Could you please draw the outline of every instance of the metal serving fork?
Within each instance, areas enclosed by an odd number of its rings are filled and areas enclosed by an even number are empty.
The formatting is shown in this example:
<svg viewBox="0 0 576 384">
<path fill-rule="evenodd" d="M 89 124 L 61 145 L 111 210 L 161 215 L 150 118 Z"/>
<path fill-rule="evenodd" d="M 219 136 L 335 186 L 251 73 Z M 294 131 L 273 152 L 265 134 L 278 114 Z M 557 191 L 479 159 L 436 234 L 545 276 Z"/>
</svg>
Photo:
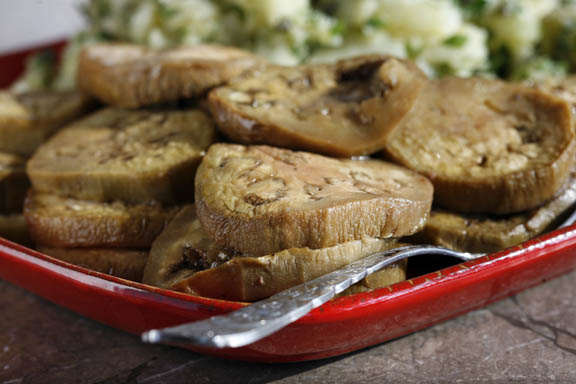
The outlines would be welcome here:
<svg viewBox="0 0 576 384">
<path fill-rule="evenodd" d="M 420 255 L 438 255 L 454 257 L 463 261 L 469 261 L 485 255 L 458 252 L 431 245 L 417 245 L 402 247 L 377 253 L 352 263 L 341 269 L 289 289 L 225 315 L 215 316 L 205 320 L 157 330 L 153 329 L 142 334 L 142 341 L 150 343 L 162 343 L 188 345 L 217 348 L 240 347 L 253 343 L 277 331 L 302 317 L 315 308 L 320 306 L 367 276 L 395 262 Z M 558 227 L 560 228 L 570 225 L 576 221 L 576 210 Z"/>
</svg>

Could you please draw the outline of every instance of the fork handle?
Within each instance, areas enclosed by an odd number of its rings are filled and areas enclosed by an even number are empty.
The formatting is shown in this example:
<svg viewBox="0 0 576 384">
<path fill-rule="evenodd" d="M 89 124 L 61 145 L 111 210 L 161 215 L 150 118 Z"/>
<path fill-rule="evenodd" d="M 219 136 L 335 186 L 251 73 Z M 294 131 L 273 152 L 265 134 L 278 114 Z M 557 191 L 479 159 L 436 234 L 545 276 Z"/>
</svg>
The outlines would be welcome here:
<svg viewBox="0 0 576 384">
<path fill-rule="evenodd" d="M 302 317 L 313 309 L 320 306 L 367 276 L 391 264 L 410 257 L 426 254 L 433 254 L 450 256 L 465 260 L 473 259 L 479 255 L 465 254 L 433 246 L 418 245 L 402 247 L 377 253 L 352 263 L 341 269 L 289 289 L 225 315 L 216 316 L 200 321 L 162 329 L 154 329 L 142 334 L 142 341 L 150 343 L 160 343 L 190 345 L 215 348 L 240 347 L 253 343 L 275 332 Z"/>
</svg>

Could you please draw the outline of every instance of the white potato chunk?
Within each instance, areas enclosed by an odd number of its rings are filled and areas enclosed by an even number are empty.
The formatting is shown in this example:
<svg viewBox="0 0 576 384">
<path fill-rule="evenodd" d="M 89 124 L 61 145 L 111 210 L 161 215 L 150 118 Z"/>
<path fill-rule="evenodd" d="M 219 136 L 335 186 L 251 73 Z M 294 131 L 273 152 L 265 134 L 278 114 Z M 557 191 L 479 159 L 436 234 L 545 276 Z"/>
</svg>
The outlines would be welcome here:
<svg viewBox="0 0 576 384">
<path fill-rule="evenodd" d="M 389 32 L 393 35 L 409 38 L 414 37 L 429 40 L 442 40 L 454 34 L 461 28 L 462 20 L 462 14 L 456 6 L 451 0 L 406 0 L 402 1 L 394 0 L 381 0 L 377 13 L 378 17 L 384 22 Z"/>
<path fill-rule="evenodd" d="M 525 0 L 505 1 L 501 0 L 501 4 L 494 7 L 492 14 L 487 17 L 486 24 L 493 34 L 493 40 L 498 45 L 502 45 L 510 49 L 513 56 L 517 59 L 522 59 L 528 57 L 533 53 L 535 46 L 541 38 L 541 29 L 543 18 L 553 11 L 558 4 L 558 0 Z"/>
<path fill-rule="evenodd" d="M 357 0 L 353 1 L 343 1 L 339 6 L 338 15 L 340 19 L 351 24 L 356 25 L 361 25 L 371 18 L 377 10 L 380 2 L 377 0 Z"/>
<path fill-rule="evenodd" d="M 256 23 L 268 26 L 276 25 L 279 22 L 283 20 L 296 20 L 305 18 L 310 8 L 310 0 L 234 0 L 232 1 L 249 12 L 249 14 L 253 15 Z"/>
<path fill-rule="evenodd" d="M 423 51 L 418 59 L 428 63 L 433 66 L 446 65 L 453 70 L 453 74 L 461 76 L 470 76 L 477 70 L 486 69 L 488 64 L 487 31 L 471 24 L 466 23 L 453 37 L 455 44 L 450 44 L 450 39 L 439 44 L 427 47 Z"/>
<path fill-rule="evenodd" d="M 379 31 L 371 35 L 346 41 L 342 46 L 334 49 L 326 49 L 320 50 L 310 57 L 308 61 L 312 63 L 329 63 L 340 59 L 374 53 L 387 54 L 402 58 L 406 57 L 405 43 L 401 40 L 393 37 L 383 31 Z"/>
</svg>

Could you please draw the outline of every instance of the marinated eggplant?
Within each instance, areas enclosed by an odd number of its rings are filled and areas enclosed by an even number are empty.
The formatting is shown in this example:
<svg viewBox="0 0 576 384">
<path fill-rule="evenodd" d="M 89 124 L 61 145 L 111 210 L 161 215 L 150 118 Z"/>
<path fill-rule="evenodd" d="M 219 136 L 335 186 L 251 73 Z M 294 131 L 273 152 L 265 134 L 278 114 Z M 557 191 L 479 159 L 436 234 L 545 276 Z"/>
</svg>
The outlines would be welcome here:
<svg viewBox="0 0 576 384">
<path fill-rule="evenodd" d="M 413 237 L 412 241 L 419 243 L 433 244 L 464 252 L 483 253 L 495 252 L 521 243 L 537 236 L 551 229 L 558 224 L 566 212 L 576 204 L 576 180 L 572 179 L 554 199 L 534 210 L 518 214 L 514 214 L 502 217 L 482 215 L 464 215 L 447 211 L 433 209 L 423 230 Z"/>
<path fill-rule="evenodd" d="M 158 51 L 135 45 L 123 44 L 94 44 L 86 47 L 80 56 L 78 67 L 78 86 L 84 91 L 113 106 L 128 108 L 133 108 L 200 96 L 212 88 L 223 84 L 255 65 L 263 62 L 263 60 L 245 51 L 236 48 L 210 45 L 177 48 L 163 51 Z"/>
<path fill-rule="evenodd" d="M 213 123 L 210 117 L 200 110 L 126 110 L 109 108 L 98 112 L 64 129 L 39 148 L 28 164 L 27 170 L 33 186 L 36 191 L 80 199 L 108 202 L 118 200 L 135 204 L 156 201 L 169 204 L 184 200 L 193 200 L 194 175 L 205 149 L 212 143 L 214 135 Z"/>
<path fill-rule="evenodd" d="M 225 247 L 255 256 L 262 256 L 286 249 L 306 247 L 318 249 L 368 237 L 379 238 L 397 237 L 411 234 L 422 228 L 430 210 L 433 188 L 426 178 L 399 166 L 377 160 L 340 160 L 309 153 L 292 151 L 266 146 L 246 146 L 227 144 L 215 144 L 209 150 L 198 170 L 196 181 L 196 202 L 199 219 L 208 235 Z"/>
<path fill-rule="evenodd" d="M 193 206 L 187 206 L 179 213 L 153 244 L 145 271 L 143 282 L 150 284 L 207 297 L 230 300 L 252 301 L 267 297 L 280 291 L 310 280 L 340 268 L 352 262 L 377 252 L 397 247 L 395 241 L 370 238 L 353 241 L 322 249 L 292 248 L 261 257 L 251 257 L 220 246 L 209 238 L 200 225 Z M 362 282 L 358 290 L 382 287 L 405 279 L 405 263 L 386 268 L 366 282 Z"/>
<path fill-rule="evenodd" d="M 143 271 L 148 257 L 148 251 L 144 250 L 116 249 L 101 249 L 97 248 L 93 249 L 77 248 L 61 248 L 39 247 L 39 251 L 45 254 L 68 263 L 99 272 L 129 280 L 140 282 L 142 278 Z"/>
<path fill-rule="evenodd" d="M 435 188 L 435 205 L 459 212 L 505 214 L 533 209 L 551 199 L 567 180 L 574 165 L 576 144 L 569 104 L 554 96 L 522 86 L 494 80 L 475 78 L 467 79 L 448 77 L 430 83 L 422 93 L 414 109 L 390 135 L 385 148 L 386 154 L 395 161 L 430 178 Z"/>
<path fill-rule="evenodd" d="M 209 106 L 218 125 L 225 135 L 237 142 L 247 144 L 265 144 L 346 157 L 374 153 L 383 147 L 386 136 L 411 109 L 417 97 L 427 80 L 425 76 L 415 65 L 403 60 L 381 55 L 374 55 L 344 60 L 334 64 L 323 64 L 294 67 L 268 67 L 251 71 L 240 77 L 231 81 L 229 85 L 213 90 L 209 96 Z"/>
<path fill-rule="evenodd" d="M 154 240 L 162 231 L 167 223 L 176 212 L 178 208 L 165 208 L 160 204 L 153 202 L 145 204 L 132 205 L 117 201 L 106 203 L 65 198 L 55 195 L 30 191 L 26 200 L 24 212 L 32 238 L 38 244 L 54 248 L 84 247 L 99 248 L 125 247 L 132 248 L 149 248 Z"/>
<path fill-rule="evenodd" d="M 25 156 L 31 155 L 37 147 L 58 130 L 70 122 L 84 115 L 93 109 L 95 101 L 84 94 L 74 91 L 51 91 L 49 92 L 30 92 L 19 94 L 11 94 L 7 92 L 0 92 L 0 150 Z"/>
</svg>

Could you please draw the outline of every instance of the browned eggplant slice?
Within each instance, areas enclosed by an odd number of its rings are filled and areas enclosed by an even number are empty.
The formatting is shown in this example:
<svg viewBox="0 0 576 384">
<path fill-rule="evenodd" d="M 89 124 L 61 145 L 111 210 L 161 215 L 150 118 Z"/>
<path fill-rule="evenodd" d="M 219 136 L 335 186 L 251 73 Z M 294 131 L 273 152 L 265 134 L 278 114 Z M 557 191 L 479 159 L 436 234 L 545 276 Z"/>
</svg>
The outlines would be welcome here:
<svg viewBox="0 0 576 384">
<path fill-rule="evenodd" d="M 555 227 L 564 214 L 572 208 L 576 202 L 576 181 L 572 180 L 553 200 L 534 210 L 519 214 L 515 214 L 504 217 L 494 217 L 465 215 L 439 210 L 433 210 L 423 230 L 414 236 L 412 240 L 420 243 L 433 244 L 464 252 L 483 253 L 495 252 L 521 243 L 548 231 Z"/>
<path fill-rule="evenodd" d="M 576 105 L 576 76 L 573 75 L 565 77 L 557 78 L 556 77 L 527 83 L 527 85 L 539 90 L 550 93 L 559 97 L 570 103 L 574 108 Z"/>
<path fill-rule="evenodd" d="M 427 176 L 432 180 L 435 188 L 435 204 L 458 212 L 504 214 L 533 209 L 551 199 L 568 179 L 574 164 L 576 147 L 569 104 L 551 95 L 522 86 L 494 80 L 475 78 L 466 79 L 449 77 L 430 83 L 420 96 L 414 109 L 389 137 L 385 150 L 390 157 L 401 164 Z"/>
<path fill-rule="evenodd" d="M 140 282 L 142 278 L 143 271 L 148 257 L 148 251 L 144 250 L 116 249 L 66 248 L 61 248 L 39 247 L 39 251 L 47 255 L 72 264 L 95 271 L 133 281 Z"/>
<path fill-rule="evenodd" d="M 213 122 L 209 116 L 198 110 L 138 110 L 104 109 L 64 129 L 39 148 L 28 164 L 28 173 L 35 190 L 84 200 L 107 201 L 121 200 L 130 203 L 144 203 L 155 201 L 170 204 L 182 200 L 192 200 L 195 171 L 206 148 L 212 143 L 214 135 Z"/>
<path fill-rule="evenodd" d="M 210 45 L 177 48 L 163 51 L 158 51 L 139 46 L 126 44 L 101 44 L 88 45 L 80 55 L 77 82 L 80 88 L 110 105 L 119 107 L 132 108 L 199 96 L 214 87 L 223 84 L 263 60 L 245 51 L 236 48 Z"/>
<path fill-rule="evenodd" d="M 417 97 L 427 80 L 421 71 L 411 63 L 388 56 L 373 55 L 340 61 L 334 65 L 323 64 L 294 67 L 267 67 L 248 72 L 243 76 L 231 81 L 229 85 L 213 90 L 209 96 L 209 105 L 220 129 L 232 140 L 246 144 L 265 144 L 304 150 L 345 157 L 370 154 L 382 148 L 387 134 L 411 109 Z"/>
<path fill-rule="evenodd" d="M 197 219 L 194 206 L 187 206 L 179 213 L 153 244 L 143 280 L 145 283 L 207 297 L 230 300 L 252 301 L 264 298 L 280 291 L 333 271 L 361 258 L 396 246 L 394 240 L 364 239 L 345 243 L 323 249 L 293 248 L 261 257 L 249 257 L 221 247 L 206 235 Z M 354 292 L 382 287 L 405 279 L 405 263 L 388 267 L 366 281 L 361 282 Z"/>
<path fill-rule="evenodd" d="M 131 248 L 149 248 L 154 240 L 162 231 L 167 223 L 176 212 L 178 208 L 166 208 L 159 204 L 152 202 L 145 204 L 131 205 L 118 201 L 107 203 L 87 201 L 60 197 L 56 195 L 41 193 L 30 191 L 26 200 L 24 212 L 32 238 L 37 244 L 55 248 L 83 247 L 100 248 L 126 247 Z"/>
<path fill-rule="evenodd" d="M 310 153 L 298 152 L 265 146 L 245 146 L 229 144 L 216 144 L 211 147 L 199 168 L 196 181 L 196 200 L 199 219 L 209 236 L 226 247 L 251 255 L 260 256 L 291 248 L 307 247 L 318 249 L 368 237 L 381 238 L 404 236 L 415 232 L 422 227 L 429 213 L 433 192 L 431 184 L 426 178 L 399 166 L 376 160 L 359 161 L 334 159 Z"/>
<path fill-rule="evenodd" d="M 38 146 L 58 130 L 71 121 L 80 117 L 93 109 L 95 101 L 83 94 L 75 91 L 51 91 L 49 92 L 29 92 L 21 94 L 11 94 L 7 92 L 0 92 L 0 150 L 27 156 L 31 155 Z"/>
</svg>

